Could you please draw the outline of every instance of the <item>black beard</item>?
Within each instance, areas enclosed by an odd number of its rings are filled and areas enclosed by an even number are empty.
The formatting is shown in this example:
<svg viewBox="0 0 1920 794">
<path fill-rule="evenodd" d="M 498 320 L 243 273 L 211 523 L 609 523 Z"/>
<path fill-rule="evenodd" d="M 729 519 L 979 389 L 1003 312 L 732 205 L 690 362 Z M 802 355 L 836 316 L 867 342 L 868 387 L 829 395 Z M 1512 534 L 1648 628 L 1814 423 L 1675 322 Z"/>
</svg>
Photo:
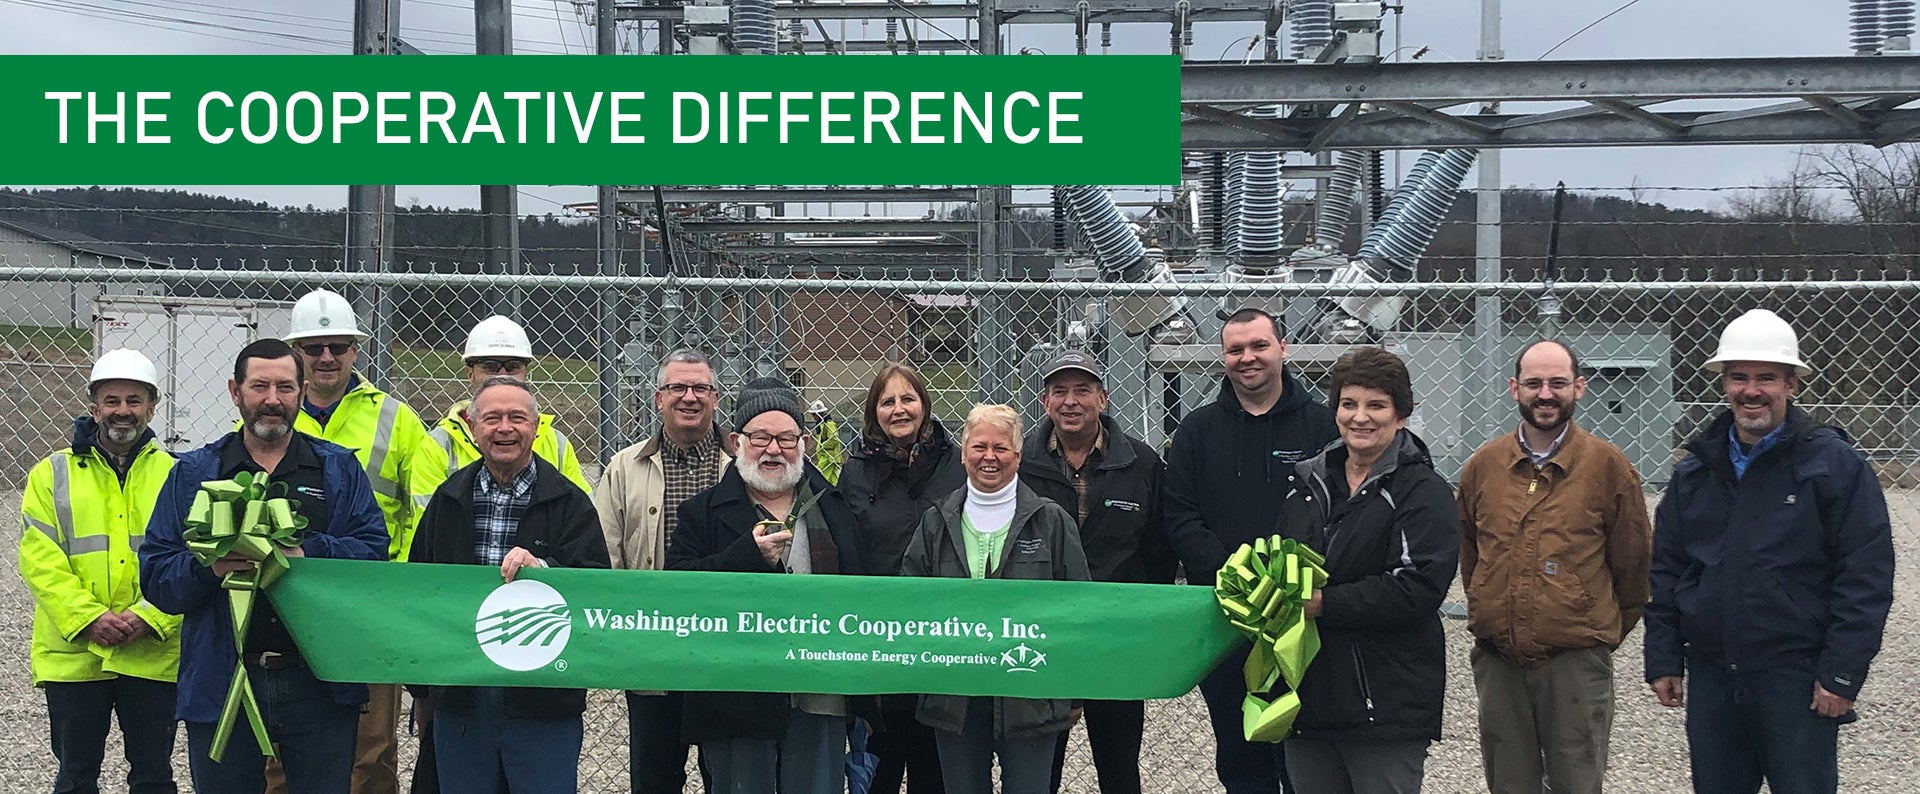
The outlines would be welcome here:
<svg viewBox="0 0 1920 794">
<path fill-rule="evenodd" d="M 1520 413 L 1524 422 L 1542 432 L 1554 432 L 1559 430 L 1567 424 L 1574 416 L 1574 406 L 1569 403 L 1554 403 L 1558 408 L 1559 420 L 1551 425 L 1544 425 L 1535 420 L 1535 408 L 1546 403 L 1539 401 L 1521 408 Z"/>
</svg>

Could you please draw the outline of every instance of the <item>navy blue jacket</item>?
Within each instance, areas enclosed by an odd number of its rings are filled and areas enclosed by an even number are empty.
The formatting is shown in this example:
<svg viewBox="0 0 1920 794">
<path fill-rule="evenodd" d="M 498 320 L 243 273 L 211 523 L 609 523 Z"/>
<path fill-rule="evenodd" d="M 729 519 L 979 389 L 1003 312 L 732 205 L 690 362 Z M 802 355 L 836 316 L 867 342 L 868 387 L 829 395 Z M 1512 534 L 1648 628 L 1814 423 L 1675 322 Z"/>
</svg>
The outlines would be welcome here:
<svg viewBox="0 0 1920 794">
<path fill-rule="evenodd" d="M 1253 417 L 1242 407 L 1229 381 L 1223 377 L 1216 401 L 1193 410 L 1182 419 L 1165 458 L 1164 532 L 1184 565 L 1188 583 L 1210 585 L 1231 552 L 1256 538 L 1271 536 L 1294 464 L 1317 455 L 1339 436 L 1331 409 L 1315 400 L 1289 368 L 1282 367 L 1284 390 L 1279 402 L 1263 415 Z"/>
<path fill-rule="evenodd" d="M 1728 446 L 1732 414 L 1727 411 L 1688 446 L 1656 511 L 1650 602 L 1645 611 L 1645 673 L 1647 680 L 1683 674 L 1688 656 L 1745 670 L 1811 664 L 1816 680 L 1831 693 L 1855 699 L 1881 642 L 1892 599 L 1894 557 L 1888 508 L 1874 472 L 1842 430 L 1814 424 L 1800 408 L 1791 405 L 1780 440 L 1750 463 L 1744 476 L 1736 480 Z"/>
<path fill-rule="evenodd" d="M 160 610 L 184 616 L 175 719 L 209 724 L 218 721 L 238 661 L 228 600 L 212 570 L 196 561 L 182 539 L 187 514 L 201 483 L 219 478 L 221 452 L 228 443 L 243 443 L 237 431 L 179 457 L 157 498 L 139 555 L 142 592 Z M 324 470 L 331 519 L 322 531 L 309 527 L 301 547 L 307 557 L 385 560 L 390 539 L 369 481 L 352 450 L 319 439 L 307 437 Z M 344 706 L 365 703 L 368 696 L 364 684 L 329 684 L 333 699 Z"/>
</svg>

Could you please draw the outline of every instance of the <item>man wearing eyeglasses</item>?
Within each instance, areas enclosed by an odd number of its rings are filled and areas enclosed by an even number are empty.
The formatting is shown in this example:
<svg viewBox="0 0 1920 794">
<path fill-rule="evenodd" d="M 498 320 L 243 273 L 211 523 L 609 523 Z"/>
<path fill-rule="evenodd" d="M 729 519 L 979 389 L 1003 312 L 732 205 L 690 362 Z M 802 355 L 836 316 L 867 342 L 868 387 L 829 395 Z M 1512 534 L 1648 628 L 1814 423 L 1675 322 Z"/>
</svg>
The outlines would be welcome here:
<svg viewBox="0 0 1920 794">
<path fill-rule="evenodd" d="M 1458 500 L 1463 538 L 1460 553 L 1474 647 L 1470 656 L 1477 690 L 1484 771 L 1492 794 L 1534 794 L 1543 791 L 1597 794 L 1602 790 L 1614 704 L 1612 654 L 1637 623 L 1648 600 L 1652 530 L 1638 473 L 1617 447 L 1582 430 L 1573 422 L 1576 405 L 1587 389 L 1574 351 L 1562 342 L 1542 339 L 1523 348 L 1508 388 L 1522 418 L 1517 432 L 1492 439 L 1475 453 L 1462 472 Z"/>
<path fill-rule="evenodd" d="M 305 394 L 294 420 L 294 430 L 352 449 L 367 474 L 390 537 L 388 559 L 404 560 L 419 512 L 409 494 L 416 450 L 426 439 L 426 428 L 417 414 L 400 398 L 386 393 L 354 371 L 360 345 L 370 336 L 358 328 L 352 306 L 339 294 L 319 288 L 300 298 L 292 309 L 290 333 L 284 338 L 298 353 L 305 372 Z M 372 685 L 365 713 L 361 714 L 352 783 L 353 794 L 396 794 L 399 790 L 396 731 L 401 689 L 395 685 Z M 277 766 L 269 765 L 270 791 L 282 791 Z"/>
<path fill-rule="evenodd" d="M 614 569 L 657 570 L 664 568 L 667 547 L 678 525 L 678 509 L 683 502 L 718 483 L 732 462 L 727 437 L 714 422 L 719 394 L 711 361 L 698 350 L 680 349 L 668 354 L 656 372 L 654 404 L 661 417 L 660 430 L 651 437 L 619 451 L 609 461 L 592 495 L 612 565 Z M 681 738 L 683 701 L 681 693 L 627 692 L 630 745 L 630 788 L 637 794 L 678 794 L 684 789 L 690 744 Z"/>
<path fill-rule="evenodd" d="M 427 434 L 427 442 L 417 450 L 409 489 L 418 507 L 423 510 L 425 501 L 448 476 L 481 457 L 468 416 L 469 399 L 451 404 L 446 415 Z M 530 340 L 522 325 L 497 314 L 480 322 L 472 330 L 465 345 L 464 362 L 469 383 L 476 388 L 492 376 L 506 376 L 531 382 L 529 375 L 534 357 Z M 554 425 L 554 414 L 541 413 L 533 446 L 534 453 L 557 469 L 584 492 L 592 491 L 568 437 Z"/>
<path fill-rule="evenodd" d="M 409 462 L 409 488 L 414 504 L 415 531 L 430 497 L 449 477 L 482 457 L 470 417 L 471 400 L 463 399 L 451 404 L 445 417 L 432 427 L 418 443 Z M 464 364 L 470 385 L 477 390 L 489 378 L 502 375 L 531 383 L 530 372 L 534 357 L 529 337 L 522 326 L 507 317 L 496 315 L 483 320 L 471 330 L 464 349 Z M 540 412 L 532 449 L 535 456 L 547 462 L 584 493 L 591 489 L 568 438 L 554 424 L 554 415 Z M 422 742 L 411 791 L 415 794 L 428 794 L 439 791 L 430 712 L 417 706 L 412 719 Z"/>
<path fill-rule="evenodd" d="M 717 485 L 680 505 L 679 528 L 667 550 L 668 569 L 797 575 L 865 575 L 868 571 L 865 537 L 846 499 L 807 461 L 810 443 L 797 391 L 775 379 L 759 379 L 747 384 L 736 402 L 734 428 L 739 458 Z M 836 794 L 847 791 L 846 758 L 848 721 L 855 716 L 872 716 L 877 710 L 877 698 L 821 694 L 690 692 L 684 694 L 683 737 L 700 745 L 703 764 L 712 781 L 709 791 L 796 794 Z"/>
</svg>

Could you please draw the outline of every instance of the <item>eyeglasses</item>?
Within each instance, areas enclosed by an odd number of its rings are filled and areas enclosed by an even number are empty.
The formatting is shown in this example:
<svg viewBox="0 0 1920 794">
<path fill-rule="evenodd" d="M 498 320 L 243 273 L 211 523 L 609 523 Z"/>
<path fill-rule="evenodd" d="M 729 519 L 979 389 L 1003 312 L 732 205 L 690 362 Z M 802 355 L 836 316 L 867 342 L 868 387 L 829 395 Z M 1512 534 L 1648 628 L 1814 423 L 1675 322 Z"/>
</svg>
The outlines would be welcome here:
<svg viewBox="0 0 1920 794">
<path fill-rule="evenodd" d="M 1544 386 L 1555 392 L 1565 391 L 1573 385 L 1573 381 L 1565 378 L 1557 378 L 1550 380 L 1531 379 L 1519 382 L 1519 386 L 1523 391 L 1536 393 Z"/>
<path fill-rule="evenodd" d="M 323 353 L 330 353 L 338 358 L 356 347 L 356 342 L 336 342 L 323 344 L 306 344 L 301 346 L 302 351 L 309 357 L 319 358 Z"/>
<path fill-rule="evenodd" d="M 776 435 L 758 432 L 746 434 L 747 441 L 754 448 L 765 448 L 776 442 L 782 450 L 793 450 L 799 445 L 802 436 L 796 433 Z"/>
<path fill-rule="evenodd" d="M 490 375 L 505 373 L 518 373 L 526 371 L 528 367 L 528 362 L 516 359 L 480 359 L 467 362 L 469 366 L 476 367 Z"/>
<path fill-rule="evenodd" d="M 717 393 L 717 388 L 708 384 L 671 383 L 659 387 L 658 391 L 677 398 L 691 392 L 698 397 L 706 397 Z"/>
</svg>

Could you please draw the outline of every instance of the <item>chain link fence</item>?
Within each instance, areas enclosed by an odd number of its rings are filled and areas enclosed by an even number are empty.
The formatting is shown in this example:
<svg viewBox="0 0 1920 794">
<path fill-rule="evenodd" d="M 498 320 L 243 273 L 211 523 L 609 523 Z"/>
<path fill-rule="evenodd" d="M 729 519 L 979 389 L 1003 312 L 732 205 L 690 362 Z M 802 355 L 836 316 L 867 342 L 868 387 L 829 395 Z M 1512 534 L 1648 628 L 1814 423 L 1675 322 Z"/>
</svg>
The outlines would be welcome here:
<svg viewBox="0 0 1920 794">
<path fill-rule="evenodd" d="M 0 261 L 0 482 L 17 493 L 32 462 L 69 440 L 71 418 L 85 413 L 85 383 L 92 356 L 109 346 L 136 346 L 160 364 L 167 388 L 156 424 L 165 443 L 177 450 L 204 443 L 232 426 L 235 415 L 223 389 L 234 354 L 248 339 L 284 332 L 292 299 L 322 286 L 348 295 L 389 342 L 360 352 L 359 368 L 433 422 L 468 389 L 460 358 L 467 328 L 492 313 L 514 316 L 528 329 L 539 357 L 532 372 L 543 407 L 573 440 L 591 478 L 607 455 L 654 433 L 653 379 L 658 360 L 675 347 L 697 347 L 712 355 L 729 394 L 750 376 L 782 374 L 856 435 L 867 382 L 884 361 L 910 360 L 928 376 L 938 417 L 956 420 L 977 400 L 1009 401 L 1036 418 L 1039 366 L 1063 344 L 1081 345 L 1100 356 L 1109 371 L 1110 411 L 1130 433 L 1163 447 L 1185 413 L 1215 398 L 1219 389 L 1218 328 L 1225 311 L 1258 304 L 1285 318 L 1295 372 L 1316 385 L 1333 359 L 1356 343 L 1381 343 L 1407 357 L 1416 377 L 1414 428 L 1427 439 L 1449 477 L 1478 445 L 1517 421 L 1505 387 L 1517 348 L 1540 335 L 1564 337 L 1578 350 L 1591 387 L 1578 412 L 1584 425 L 1623 448 L 1657 495 L 1677 448 L 1706 424 L 1724 401 L 1701 364 L 1713 354 L 1721 326 L 1748 308 L 1770 307 L 1793 323 L 1814 373 L 1797 398 L 1816 418 L 1846 428 L 1892 489 L 1920 488 L 1920 282 L 1881 275 L 1844 279 L 1752 266 L 1691 279 L 1655 272 L 1648 279 L 1560 281 L 1549 297 L 1538 282 L 1435 281 L 1370 287 L 1309 283 L 1219 285 L 1176 272 L 1174 282 L 1152 285 L 1100 283 L 1069 267 L 1030 281 L 861 280 L 808 270 L 773 277 L 589 276 L 558 270 L 509 277 L 476 266 L 419 265 L 376 275 L 345 263 L 226 262 L 218 269 L 126 266 L 119 261 L 15 255 Z M 1191 696 L 1152 704 L 1142 765 L 1149 791 L 1215 791 L 1205 707 Z M 582 762 L 582 791 L 625 791 L 627 758 L 624 707 L 616 693 L 594 693 Z M 1389 332 L 1320 327 L 1331 300 L 1370 299 L 1398 314 Z M 1097 791 L 1082 729 L 1075 731 L 1064 789 Z M 1896 527 L 1920 523 L 1905 499 L 1897 502 Z"/>
</svg>

